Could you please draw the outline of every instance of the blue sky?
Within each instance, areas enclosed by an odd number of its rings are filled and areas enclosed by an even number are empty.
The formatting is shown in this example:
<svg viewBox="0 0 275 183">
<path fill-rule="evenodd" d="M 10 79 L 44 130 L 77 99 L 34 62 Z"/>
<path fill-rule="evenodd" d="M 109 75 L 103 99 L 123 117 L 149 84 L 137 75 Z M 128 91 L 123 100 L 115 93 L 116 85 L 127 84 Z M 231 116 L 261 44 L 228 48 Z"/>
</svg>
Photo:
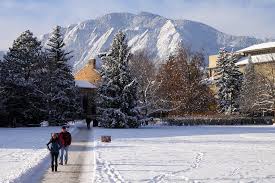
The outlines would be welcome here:
<svg viewBox="0 0 275 183">
<path fill-rule="evenodd" d="M 125 12 L 138 13 L 142 11 L 146 11 L 164 16 L 169 18 L 180 19 L 188 19 L 202 22 L 212 26 L 224 32 L 236 35 L 250 35 L 260 37 L 275 37 L 275 24 L 274 20 L 275 14 L 275 0 L 0 0 L 0 20 L 1 24 L 0 35 L 0 49 L 6 49 L 11 46 L 13 40 L 23 31 L 29 29 L 38 36 L 48 32 L 57 24 L 64 26 L 84 20 L 94 18 L 112 12 Z"/>
</svg>

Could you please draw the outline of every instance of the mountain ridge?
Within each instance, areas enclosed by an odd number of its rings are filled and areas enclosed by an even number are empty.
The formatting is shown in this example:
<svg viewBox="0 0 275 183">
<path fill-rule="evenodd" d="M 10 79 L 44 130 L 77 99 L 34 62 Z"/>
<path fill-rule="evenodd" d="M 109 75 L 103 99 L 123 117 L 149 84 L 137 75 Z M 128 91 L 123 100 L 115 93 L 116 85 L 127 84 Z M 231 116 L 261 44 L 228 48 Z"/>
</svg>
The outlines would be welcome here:
<svg viewBox="0 0 275 183">
<path fill-rule="evenodd" d="M 87 63 L 89 58 L 95 58 L 99 53 L 107 50 L 111 43 L 115 33 L 120 30 L 124 31 L 127 35 L 129 47 L 131 45 L 131 52 L 135 52 L 145 50 L 153 57 L 157 64 L 163 63 L 167 57 L 176 50 L 177 46 L 182 44 L 189 47 L 193 51 L 204 51 L 205 55 L 215 54 L 222 47 L 232 48 L 236 50 L 255 44 L 264 42 L 266 40 L 248 36 L 236 36 L 224 33 L 206 24 L 196 21 L 181 19 L 170 19 L 162 16 L 147 12 L 142 12 L 138 14 L 128 13 L 118 13 L 110 13 L 96 18 L 83 21 L 77 24 L 72 24 L 67 27 L 62 28 L 66 45 L 66 49 L 74 51 L 74 59 L 70 61 L 70 64 L 77 70 Z M 50 34 L 46 34 L 41 37 L 43 45 L 45 45 Z"/>
</svg>

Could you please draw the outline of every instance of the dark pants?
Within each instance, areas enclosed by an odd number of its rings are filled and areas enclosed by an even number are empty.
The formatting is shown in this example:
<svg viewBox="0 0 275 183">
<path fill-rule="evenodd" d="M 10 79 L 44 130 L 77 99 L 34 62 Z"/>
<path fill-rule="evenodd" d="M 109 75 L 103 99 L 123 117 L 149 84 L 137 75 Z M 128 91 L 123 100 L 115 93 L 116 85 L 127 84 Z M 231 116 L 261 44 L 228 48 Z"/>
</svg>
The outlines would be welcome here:
<svg viewBox="0 0 275 183">
<path fill-rule="evenodd" d="M 56 168 L 58 165 L 58 157 L 59 153 L 53 152 L 51 152 L 51 165 L 52 169 L 55 165 Z"/>
<path fill-rule="evenodd" d="M 87 128 L 90 129 L 90 123 L 92 122 L 86 122 L 87 124 Z"/>
</svg>

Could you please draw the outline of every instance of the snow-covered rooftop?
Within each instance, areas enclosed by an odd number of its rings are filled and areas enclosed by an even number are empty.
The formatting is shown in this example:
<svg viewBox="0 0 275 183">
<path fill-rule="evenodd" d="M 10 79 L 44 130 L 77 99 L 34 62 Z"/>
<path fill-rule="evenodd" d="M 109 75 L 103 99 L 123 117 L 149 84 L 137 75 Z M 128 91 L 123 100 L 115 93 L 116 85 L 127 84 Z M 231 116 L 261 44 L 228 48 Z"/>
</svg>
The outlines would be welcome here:
<svg viewBox="0 0 275 183">
<path fill-rule="evenodd" d="M 273 61 L 275 62 L 275 53 L 271 53 L 269 54 L 264 54 L 251 56 L 251 59 L 252 63 L 261 63 Z M 249 57 L 243 57 L 235 64 L 238 65 L 244 65 L 248 64 Z"/>
<path fill-rule="evenodd" d="M 236 52 L 239 53 L 251 51 L 264 49 L 269 48 L 275 48 L 275 42 L 265 42 L 267 43 L 256 44 L 246 48 L 242 49 Z"/>
<path fill-rule="evenodd" d="M 83 80 L 75 80 L 75 83 L 77 87 L 82 88 L 86 88 L 93 89 L 97 88 L 95 85 L 87 81 Z"/>
</svg>

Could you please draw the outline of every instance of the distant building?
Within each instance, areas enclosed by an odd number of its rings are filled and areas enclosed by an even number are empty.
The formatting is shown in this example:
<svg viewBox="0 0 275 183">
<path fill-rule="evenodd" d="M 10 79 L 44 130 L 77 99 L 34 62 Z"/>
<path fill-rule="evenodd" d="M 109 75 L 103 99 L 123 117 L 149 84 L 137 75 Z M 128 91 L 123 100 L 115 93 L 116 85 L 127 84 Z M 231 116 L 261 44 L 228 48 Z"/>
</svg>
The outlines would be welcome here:
<svg viewBox="0 0 275 183">
<path fill-rule="evenodd" d="M 215 75 L 215 71 L 217 67 L 217 63 L 218 55 L 210 55 L 209 58 L 209 62 L 208 69 L 209 77 L 213 77 Z"/>
<path fill-rule="evenodd" d="M 97 85 L 101 78 L 100 74 L 99 73 L 96 68 L 96 59 L 90 59 L 86 65 L 75 73 L 74 78 L 75 76 L 75 80 L 82 80 L 87 81 L 93 84 Z"/>
<path fill-rule="evenodd" d="M 85 117 L 88 117 L 96 115 L 96 99 L 98 82 L 99 82 L 101 78 L 99 73 L 96 69 L 96 60 L 94 59 L 90 59 L 86 65 L 84 67 L 74 74 L 76 86 L 78 87 L 80 91 L 81 103 L 83 111 Z"/>
<path fill-rule="evenodd" d="M 241 72 L 244 72 L 245 66 L 248 64 L 249 56 L 251 56 L 251 60 L 255 65 L 255 70 L 268 78 L 273 77 L 275 78 L 275 42 L 268 42 L 266 43 L 258 44 L 236 51 L 237 55 L 238 53 L 239 59 L 237 63 L 235 64 L 239 66 Z M 215 72 L 217 68 L 217 63 L 218 55 L 210 55 L 209 58 L 208 75 L 210 80 L 214 80 L 215 78 Z M 209 86 L 215 91 L 216 91 L 216 87 L 213 85 Z"/>
<path fill-rule="evenodd" d="M 95 115 L 96 113 L 96 105 L 95 101 L 96 97 L 96 93 L 97 87 L 93 84 L 87 81 L 81 80 L 75 80 L 75 83 L 76 85 L 79 89 L 79 93 L 81 100 L 81 106 L 83 111 L 84 117 L 86 117 L 90 115 Z"/>
</svg>

